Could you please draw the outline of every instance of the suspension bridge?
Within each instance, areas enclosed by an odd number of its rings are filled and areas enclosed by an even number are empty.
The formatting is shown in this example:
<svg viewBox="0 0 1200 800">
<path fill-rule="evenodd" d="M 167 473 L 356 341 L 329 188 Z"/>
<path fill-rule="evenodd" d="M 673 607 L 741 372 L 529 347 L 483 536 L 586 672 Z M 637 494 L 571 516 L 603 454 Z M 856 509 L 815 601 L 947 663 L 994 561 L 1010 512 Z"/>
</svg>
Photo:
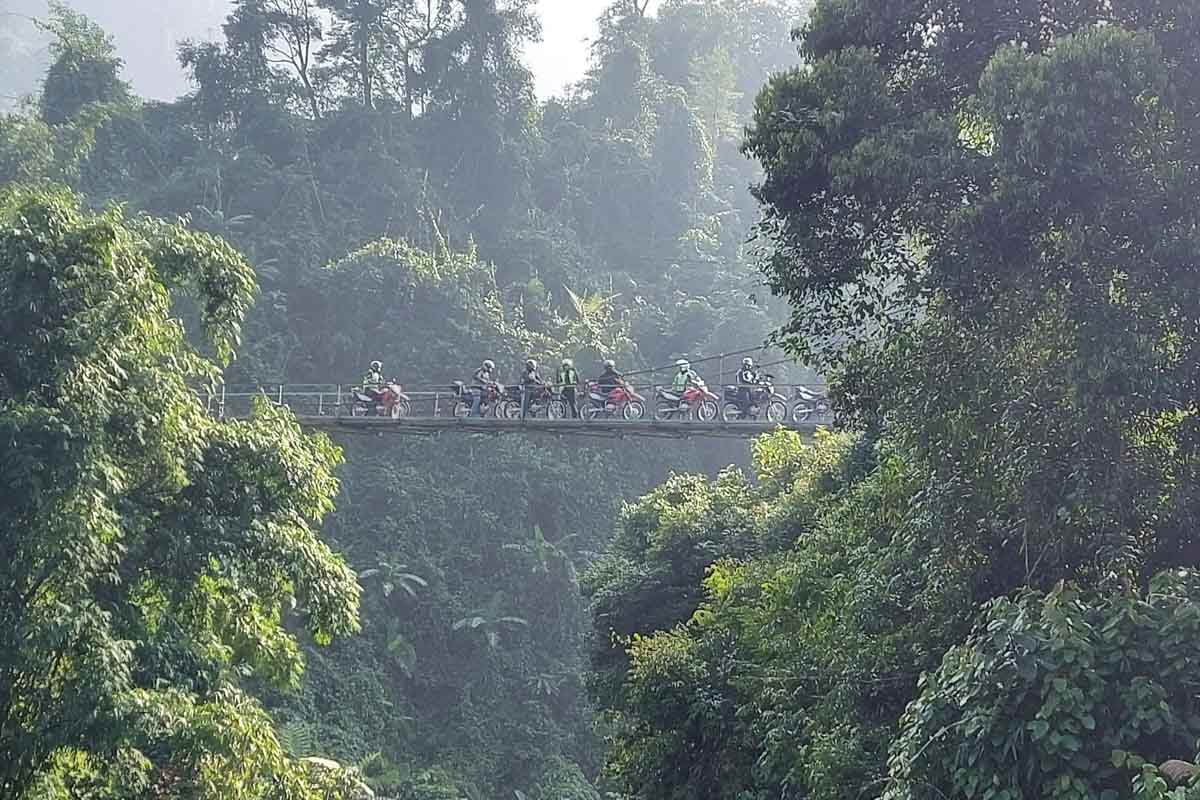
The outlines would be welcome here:
<svg viewBox="0 0 1200 800">
<path fill-rule="evenodd" d="M 472 414 L 472 395 L 464 394 L 462 385 L 418 386 L 388 385 L 377 402 L 368 402 L 356 386 L 332 384 L 222 386 L 205 396 L 211 414 L 230 419 L 249 417 L 256 402 L 269 402 L 293 411 L 302 427 L 342 434 L 437 436 L 448 433 L 498 435 L 509 434 L 614 438 L 750 438 L 782 428 L 808 433 L 833 421 L 823 384 L 777 384 L 772 381 L 754 393 L 753 408 L 743 414 L 744 397 L 725 388 L 728 359 L 766 352 L 763 346 L 692 360 L 692 365 L 710 364 L 720 383 L 681 402 L 668 382 L 654 382 L 650 378 L 674 372 L 674 365 L 625 373 L 630 394 L 614 404 L 605 401 L 586 387 L 551 387 L 546 391 L 532 391 L 528 397 L 520 386 L 503 391 L 482 403 L 479 416 Z M 794 362 L 785 358 L 758 365 L 761 370 Z"/>
<path fill-rule="evenodd" d="M 560 391 L 551 390 L 538 399 L 530 398 L 526 415 L 522 416 L 521 388 L 481 404 L 481 416 L 470 416 L 472 400 L 448 386 L 411 389 L 397 385 L 378 402 L 365 402 L 358 387 L 342 385 L 223 386 L 205 396 L 210 414 L 227 419 L 249 418 L 257 401 L 289 409 L 303 427 L 338 434 L 437 436 L 444 434 L 513 434 L 610 438 L 750 438 L 782 428 L 809 433 L 833 420 L 824 397 L 824 386 L 776 385 L 762 392 L 753 416 L 743 417 L 740 404 L 718 388 L 689 406 L 669 398 L 667 384 L 629 384 L 632 391 L 624 404 L 593 405 L 586 388 L 578 389 L 575 412 Z"/>
</svg>

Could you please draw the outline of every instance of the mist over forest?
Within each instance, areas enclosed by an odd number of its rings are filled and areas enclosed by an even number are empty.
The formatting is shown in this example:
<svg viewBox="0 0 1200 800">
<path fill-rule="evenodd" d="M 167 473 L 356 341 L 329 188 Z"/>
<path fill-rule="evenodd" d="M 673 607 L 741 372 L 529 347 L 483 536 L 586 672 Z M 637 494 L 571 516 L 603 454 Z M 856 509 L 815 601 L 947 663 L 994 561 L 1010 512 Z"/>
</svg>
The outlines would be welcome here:
<svg viewBox="0 0 1200 800">
<path fill-rule="evenodd" d="M 177 65 L 176 50 L 179 42 L 189 39 L 205 40 L 219 36 L 220 27 L 229 9 L 229 0 L 75 0 L 70 6 L 92 19 L 112 34 L 125 68 L 124 75 L 142 95 L 157 99 L 172 99 L 187 91 L 186 75 Z M 36 30 L 30 19 L 45 19 L 48 11 L 47 0 L 0 0 L 0 30 L 0 52 L 5 54 L 3 70 L 0 74 L 0 92 L 9 103 L 36 89 L 41 73 L 50 63 L 48 47 L 50 35 Z"/>
<path fill-rule="evenodd" d="M 1200 800 L 1200 95 L 1200 9 L 1193 0 L 929 0 L 921 3 L 791 0 L 0 0 L 0 798 L 16 800 L 768 800 Z"/>
<path fill-rule="evenodd" d="M 209 41 L 220 37 L 221 26 L 230 8 L 230 0 L 77 0 L 70 5 L 93 20 L 113 35 L 116 48 L 124 63 L 124 75 L 140 96 L 161 100 L 172 99 L 186 92 L 187 78 L 176 57 L 178 44 L 187 40 Z M 606 5 L 605 0 L 540 0 L 535 6 L 544 29 L 540 40 L 526 43 L 526 53 L 541 97 L 560 94 L 582 77 L 582 66 L 586 63 L 588 44 L 595 36 L 595 21 Z M 9 108 L 37 87 L 41 74 L 49 63 L 49 33 L 39 33 L 31 20 L 46 17 L 49 0 L 0 0 L 0 16 L 6 17 L 0 27 L 0 48 L 13 48 L 21 57 L 6 56 L 0 70 L 0 108 Z M 653 0 L 647 8 L 654 11 L 659 3 Z"/>
</svg>

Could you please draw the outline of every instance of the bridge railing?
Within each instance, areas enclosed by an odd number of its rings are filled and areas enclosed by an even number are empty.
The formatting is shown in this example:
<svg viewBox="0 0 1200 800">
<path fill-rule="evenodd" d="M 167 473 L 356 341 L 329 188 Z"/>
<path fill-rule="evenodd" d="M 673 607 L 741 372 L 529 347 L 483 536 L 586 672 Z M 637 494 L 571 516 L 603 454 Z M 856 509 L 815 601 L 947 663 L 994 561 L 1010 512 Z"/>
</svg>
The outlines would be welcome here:
<svg viewBox="0 0 1200 800">
<path fill-rule="evenodd" d="M 260 398 L 288 408 L 299 417 L 348 417 L 354 415 L 355 395 L 361 388 L 355 385 L 323 384 L 271 384 L 259 386 L 220 386 L 201 395 L 212 415 L 223 418 L 242 418 L 250 415 L 256 401 Z M 832 422 L 833 414 L 827 402 L 827 387 L 823 384 L 775 384 L 776 399 L 784 406 L 784 420 L 825 424 Z M 450 418 L 464 414 L 463 401 L 451 385 L 402 388 L 408 404 L 404 417 L 424 419 Z M 668 410 L 670 403 L 662 395 L 671 391 L 669 383 L 630 383 L 642 400 L 646 411 L 642 419 L 690 419 L 695 417 L 676 408 Z M 729 402 L 723 386 L 708 387 L 716 397 L 717 412 L 715 421 L 735 424 L 742 419 L 726 419 L 725 406 Z M 588 401 L 587 388 L 577 387 L 577 406 L 582 409 Z M 544 415 L 546 410 L 533 403 L 534 414 Z M 765 409 L 760 409 L 759 418 L 763 418 Z"/>
</svg>

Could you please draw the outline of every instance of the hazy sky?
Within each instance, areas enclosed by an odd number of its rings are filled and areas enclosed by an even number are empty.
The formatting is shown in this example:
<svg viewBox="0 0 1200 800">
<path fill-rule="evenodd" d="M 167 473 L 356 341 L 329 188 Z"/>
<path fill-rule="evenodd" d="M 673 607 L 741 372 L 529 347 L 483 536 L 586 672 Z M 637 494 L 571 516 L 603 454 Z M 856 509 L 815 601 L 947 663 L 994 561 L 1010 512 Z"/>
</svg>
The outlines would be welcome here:
<svg viewBox="0 0 1200 800">
<path fill-rule="evenodd" d="M 90 15 L 113 34 L 136 90 L 144 95 L 161 99 L 171 99 L 187 87 L 175 61 L 175 51 L 178 40 L 183 38 L 208 39 L 218 35 L 220 24 L 229 7 L 228 0 L 187 0 L 186 12 L 180 13 L 180 2 L 166 3 L 161 0 L 68 0 L 69 4 Z M 535 76 L 538 95 L 543 98 L 560 92 L 582 77 L 588 65 L 589 43 L 595 37 L 597 16 L 613 0 L 538 0 L 537 9 L 543 23 L 543 41 L 528 48 L 527 60 Z M 40 16 L 45 13 L 46 0 L 0 0 L 0 11 L 10 10 Z M 662 0 L 652 0 L 652 10 Z"/>
<path fill-rule="evenodd" d="M 543 22 L 543 40 L 529 49 L 528 62 L 536 77 L 538 94 L 542 97 L 560 93 L 564 87 L 579 80 L 588 65 L 588 44 L 596 32 L 595 20 L 611 0 L 539 0 L 538 10 Z M 657 7 L 658 0 L 650 4 Z"/>
</svg>

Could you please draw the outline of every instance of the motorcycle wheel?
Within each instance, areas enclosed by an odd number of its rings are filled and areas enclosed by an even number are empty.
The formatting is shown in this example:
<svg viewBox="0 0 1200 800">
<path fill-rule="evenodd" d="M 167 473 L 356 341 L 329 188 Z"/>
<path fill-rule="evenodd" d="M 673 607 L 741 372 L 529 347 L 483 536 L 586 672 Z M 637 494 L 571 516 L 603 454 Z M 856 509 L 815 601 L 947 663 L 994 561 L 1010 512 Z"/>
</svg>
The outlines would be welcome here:
<svg viewBox="0 0 1200 800">
<path fill-rule="evenodd" d="M 730 401 L 725 403 L 722 409 L 721 414 L 723 421 L 727 423 L 737 422 L 740 418 L 741 412 L 740 404 Z"/>
<path fill-rule="evenodd" d="M 514 400 L 507 400 L 497 404 L 496 409 L 496 416 L 500 418 L 511 420 L 519 419 L 521 415 L 521 407 L 519 402 Z"/>
<path fill-rule="evenodd" d="M 411 410 L 410 402 L 402 400 L 394 404 L 390 410 L 390 417 L 393 419 L 399 419 L 408 417 Z"/>
<path fill-rule="evenodd" d="M 787 407 L 780 401 L 774 400 L 768 403 L 766 410 L 766 417 L 767 421 L 777 423 L 786 419 L 787 411 Z"/>
<path fill-rule="evenodd" d="M 812 406 L 805 402 L 801 401 L 795 405 L 792 411 L 792 418 L 795 423 L 800 424 L 808 422 L 814 413 Z"/>
<path fill-rule="evenodd" d="M 621 410 L 621 415 L 624 420 L 642 420 L 645 416 L 646 408 L 644 402 L 638 400 L 634 400 L 626 403 Z"/>
<path fill-rule="evenodd" d="M 719 410 L 716 402 L 711 400 L 705 400 L 697 406 L 695 413 L 697 419 L 702 422 L 712 422 L 718 418 Z"/>
<path fill-rule="evenodd" d="M 367 408 L 361 404 L 355 403 L 351 405 L 351 417 L 362 417 L 367 416 Z"/>
<path fill-rule="evenodd" d="M 550 401 L 546 409 L 547 418 L 552 419 L 564 419 L 567 414 L 567 406 L 565 402 L 559 399 L 555 399 Z"/>
<path fill-rule="evenodd" d="M 464 418 L 468 416 L 471 410 L 471 403 L 461 399 L 455 401 L 452 411 L 452 415 L 456 418 Z"/>
<path fill-rule="evenodd" d="M 678 404 L 665 401 L 659 401 L 655 407 L 655 419 L 664 420 L 670 419 L 678 408 Z"/>
</svg>

